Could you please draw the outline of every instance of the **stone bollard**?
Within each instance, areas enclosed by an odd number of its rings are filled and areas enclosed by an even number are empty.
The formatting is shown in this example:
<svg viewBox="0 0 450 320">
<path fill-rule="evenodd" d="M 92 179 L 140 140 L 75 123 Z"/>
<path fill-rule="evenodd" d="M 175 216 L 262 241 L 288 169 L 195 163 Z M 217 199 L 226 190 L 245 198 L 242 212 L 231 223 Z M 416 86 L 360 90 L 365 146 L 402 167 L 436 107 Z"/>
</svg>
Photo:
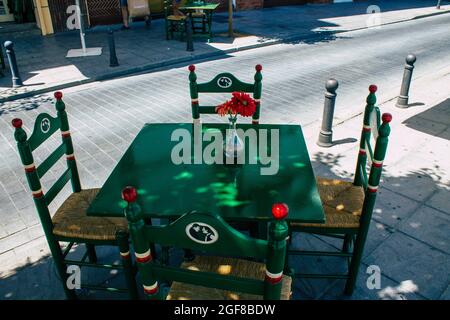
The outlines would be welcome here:
<svg viewBox="0 0 450 320">
<path fill-rule="evenodd" d="M 193 50 L 194 52 L 193 37 L 193 33 L 191 19 L 190 15 L 187 15 L 186 19 L 185 20 L 186 33 L 187 43 L 187 47 L 186 51 L 192 52 Z"/>
<path fill-rule="evenodd" d="M 401 88 L 400 94 L 397 101 L 396 106 L 400 108 L 408 108 L 409 90 L 410 86 L 414 67 L 414 64 L 416 60 L 416 56 L 412 54 L 409 54 L 406 58 L 406 62 L 405 67 Z"/>
<path fill-rule="evenodd" d="M 325 87 L 326 89 L 324 107 L 323 115 L 322 124 L 318 139 L 317 144 L 322 147 L 332 147 L 332 128 L 334 111 L 335 107 L 336 95 L 336 91 L 338 87 L 338 81 L 334 79 L 329 79 L 326 83 Z"/>
<path fill-rule="evenodd" d="M 114 67 L 119 66 L 118 60 L 117 58 L 115 46 L 114 33 L 112 29 L 109 29 L 108 34 L 109 53 L 110 55 L 110 67 Z"/>
<path fill-rule="evenodd" d="M 4 44 L 6 51 L 7 56 L 11 71 L 12 80 L 12 84 L 13 88 L 15 88 L 23 86 L 22 80 L 21 80 L 18 68 L 15 54 L 13 46 L 13 43 L 10 41 L 6 41 Z"/>
</svg>

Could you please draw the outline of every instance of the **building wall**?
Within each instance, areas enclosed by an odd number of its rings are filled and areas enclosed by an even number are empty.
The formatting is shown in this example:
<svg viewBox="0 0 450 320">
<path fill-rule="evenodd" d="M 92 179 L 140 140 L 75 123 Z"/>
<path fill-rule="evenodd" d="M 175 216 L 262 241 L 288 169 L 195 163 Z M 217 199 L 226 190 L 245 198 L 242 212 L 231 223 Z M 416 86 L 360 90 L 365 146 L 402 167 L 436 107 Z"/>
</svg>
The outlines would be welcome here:
<svg viewBox="0 0 450 320">
<path fill-rule="evenodd" d="M 264 2 L 264 0 L 236 0 L 237 11 L 238 10 L 257 9 L 263 8 Z"/>
<path fill-rule="evenodd" d="M 38 26 L 41 30 L 42 35 L 52 34 L 54 32 L 53 27 L 52 21 L 47 0 L 34 0 L 34 2 L 36 21 Z"/>
</svg>

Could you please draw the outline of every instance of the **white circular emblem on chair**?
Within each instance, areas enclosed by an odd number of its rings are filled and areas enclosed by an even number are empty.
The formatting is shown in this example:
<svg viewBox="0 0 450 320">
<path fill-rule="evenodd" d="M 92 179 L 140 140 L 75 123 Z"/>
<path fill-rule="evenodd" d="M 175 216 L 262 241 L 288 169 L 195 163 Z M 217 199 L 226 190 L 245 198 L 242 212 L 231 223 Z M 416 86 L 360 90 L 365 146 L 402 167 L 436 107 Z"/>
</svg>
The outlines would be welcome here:
<svg viewBox="0 0 450 320">
<path fill-rule="evenodd" d="M 42 119 L 40 126 L 42 132 L 45 133 L 49 132 L 51 126 L 50 121 L 48 118 L 43 118 L 45 119 Z"/>
<path fill-rule="evenodd" d="M 220 77 L 217 81 L 217 85 L 222 88 L 227 88 L 231 87 L 232 83 L 232 80 L 228 77 L 222 76 L 224 77 Z"/>
<path fill-rule="evenodd" d="M 202 244 L 211 244 L 217 241 L 219 237 L 218 232 L 211 226 L 207 224 L 200 222 L 194 222 L 187 225 L 185 229 L 185 232 L 188 237 L 195 242 Z"/>
</svg>

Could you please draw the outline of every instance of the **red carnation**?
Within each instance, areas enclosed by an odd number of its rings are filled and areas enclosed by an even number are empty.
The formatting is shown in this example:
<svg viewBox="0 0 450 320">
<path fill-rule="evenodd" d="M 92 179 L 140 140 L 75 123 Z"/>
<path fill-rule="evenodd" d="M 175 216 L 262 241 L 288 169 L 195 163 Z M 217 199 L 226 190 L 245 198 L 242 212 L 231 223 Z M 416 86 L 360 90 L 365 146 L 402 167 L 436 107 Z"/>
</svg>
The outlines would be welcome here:
<svg viewBox="0 0 450 320">
<path fill-rule="evenodd" d="M 216 111 L 219 115 L 224 116 L 228 114 L 235 114 L 237 113 L 236 110 L 231 102 L 227 100 L 226 102 L 216 107 Z"/>
<path fill-rule="evenodd" d="M 231 101 L 235 106 L 237 113 L 245 117 L 251 116 L 255 113 L 256 109 L 256 105 L 255 100 L 251 98 L 249 94 L 242 92 L 233 92 L 232 95 Z"/>
<path fill-rule="evenodd" d="M 242 92 L 233 92 L 231 100 L 228 100 L 224 103 L 216 107 L 216 111 L 219 115 L 223 116 L 228 115 L 234 115 L 235 118 L 239 114 L 245 117 L 251 116 L 255 113 L 256 109 L 256 104 L 255 99 L 251 98 L 249 94 Z"/>
</svg>

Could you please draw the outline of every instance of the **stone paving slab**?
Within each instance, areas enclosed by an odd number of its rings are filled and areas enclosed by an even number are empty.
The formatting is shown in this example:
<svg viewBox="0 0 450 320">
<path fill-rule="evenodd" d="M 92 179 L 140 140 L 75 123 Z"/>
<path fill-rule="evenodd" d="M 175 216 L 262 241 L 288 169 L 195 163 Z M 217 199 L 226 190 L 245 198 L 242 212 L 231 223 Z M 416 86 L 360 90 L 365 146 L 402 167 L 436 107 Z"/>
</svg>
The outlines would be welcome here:
<svg viewBox="0 0 450 320">
<path fill-rule="evenodd" d="M 14 41 L 19 68 L 25 87 L 12 89 L 10 75 L 0 79 L 0 101 L 21 98 L 35 94 L 78 85 L 84 83 L 113 78 L 156 68 L 167 65 L 198 59 L 226 55 L 232 52 L 285 42 L 306 42 L 320 37 L 323 42 L 335 39 L 335 33 L 374 27 L 367 12 L 368 5 L 377 5 L 380 9 L 379 19 L 373 21 L 382 25 L 400 22 L 450 12 L 450 5 L 442 5 L 440 10 L 435 9 L 435 1 L 378 1 L 334 4 L 330 5 L 312 5 L 279 7 L 239 12 L 235 15 L 234 28 L 243 35 L 230 41 L 226 36 L 227 24 L 227 13 L 217 13 L 213 26 L 216 36 L 210 44 L 199 39 L 195 39 L 195 53 L 187 52 L 185 43 L 178 41 L 165 41 L 164 20 L 154 20 L 151 28 L 144 27 L 141 22 L 132 25 L 132 30 L 115 32 L 116 49 L 120 67 L 109 67 L 106 27 L 96 27 L 88 31 L 86 38 L 88 47 L 103 47 L 102 56 L 81 58 L 65 58 L 67 50 L 81 46 L 78 32 L 68 32 L 44 37 L 33 34 L 29 36 L 19 33 L 11 33 L 9 40 Z M 116 30 L 121 26 L 112 26 Z"/>
<path fill-rule="evenodd" d="M 428 299 L 438 299 L 447 287 L 449 283 L 450 258 L 448 260 L 448 255 L 431 247 L 426 244 L 401 233 L 395 233 L 368 257 L 363 260 L 367 265 L 376 265 L 380 267 L 382 274 L 399 282 L 410 280 L 413 285 L 417 287 L 414 291 L 419 293 Z"/>
</svg>

